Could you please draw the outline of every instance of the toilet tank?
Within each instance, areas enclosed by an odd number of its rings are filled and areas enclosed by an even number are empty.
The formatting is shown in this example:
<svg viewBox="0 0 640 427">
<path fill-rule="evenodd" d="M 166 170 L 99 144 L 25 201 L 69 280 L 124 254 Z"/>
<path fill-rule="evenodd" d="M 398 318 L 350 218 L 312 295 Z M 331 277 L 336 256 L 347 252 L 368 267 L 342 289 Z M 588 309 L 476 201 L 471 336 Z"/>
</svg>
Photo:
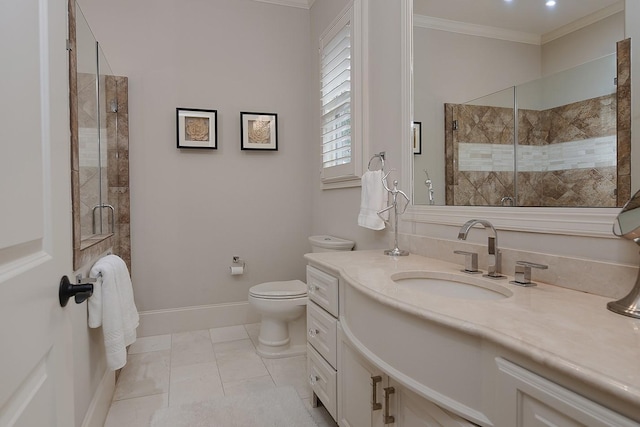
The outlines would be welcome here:
<svg viewBox="0 0 640 427">
<path fill-rule="evenodd" d="M 310 236 L 309 239 L 310 245 L 311 243 L 312 252 L 321 252 L 344 251 L 349 251 L 355 246 L 355 242 L 348 240 L 326 235 L 318 235 L 316 236 Z"/>
</svg>

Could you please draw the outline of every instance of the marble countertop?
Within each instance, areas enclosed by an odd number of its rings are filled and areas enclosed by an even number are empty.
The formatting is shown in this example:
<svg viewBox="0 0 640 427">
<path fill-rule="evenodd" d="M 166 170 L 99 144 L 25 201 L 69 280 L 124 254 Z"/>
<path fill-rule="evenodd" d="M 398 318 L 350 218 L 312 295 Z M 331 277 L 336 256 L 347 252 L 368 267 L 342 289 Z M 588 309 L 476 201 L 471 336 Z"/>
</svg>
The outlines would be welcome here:
<svg viewBox="0 0 640 427">
<path fill-rule="evenodd" d="M 384 255 L 381 250 L 366 251 L 316 253 L 304 255 L 311 264 L 340 275 L 347 283 L 383 303 L 422 318 L 439 323 L 488 340 L 525 355 L 535 361 L 564 373 L 640 407 L 640 320 L 616 314 L 606 309 L 606 304 L 610 299 L 543 283 L 535 280 L 535 269 L 532 278 L 538 285 L 534 287 L 520 287 L 508 283 L 513 277 L 497 280 L 484 278 L 459 272 L 462 266 L 412 254 L 405 257 L 392 257 Z M 499 300 L 468 300 L 428 294 L 399 286 L 390 278 L 399 272 L 424 271 L 437 272 L 451 278 L 478 280 L 490 287 L 501 286 L 512 296 Z"/>
</svg>

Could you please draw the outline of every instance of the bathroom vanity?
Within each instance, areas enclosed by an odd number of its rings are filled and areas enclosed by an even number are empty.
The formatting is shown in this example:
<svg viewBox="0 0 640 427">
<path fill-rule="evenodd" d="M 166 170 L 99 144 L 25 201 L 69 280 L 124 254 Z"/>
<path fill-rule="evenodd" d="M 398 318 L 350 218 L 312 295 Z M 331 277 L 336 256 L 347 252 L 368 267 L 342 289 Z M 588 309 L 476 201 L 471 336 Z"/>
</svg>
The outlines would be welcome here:
<svg viewBox="0 0 640 427">
<path fill-rule="evenodd" d="M 308 322 L 308 374 L 314 393 L 341 426 L 473 426 L 538 426 L 543 425 L 640 426 L 640 321 L 608 312 L 606 298 L 544 284 L 526 288 L 509 284 L 510 277 L 503 280 L 493 280 L 462 273 L 458 265 L 414 255 L 406 257 L 388 257 L 377 251 L 307 254 L 309 295 Z"/>
</svg>

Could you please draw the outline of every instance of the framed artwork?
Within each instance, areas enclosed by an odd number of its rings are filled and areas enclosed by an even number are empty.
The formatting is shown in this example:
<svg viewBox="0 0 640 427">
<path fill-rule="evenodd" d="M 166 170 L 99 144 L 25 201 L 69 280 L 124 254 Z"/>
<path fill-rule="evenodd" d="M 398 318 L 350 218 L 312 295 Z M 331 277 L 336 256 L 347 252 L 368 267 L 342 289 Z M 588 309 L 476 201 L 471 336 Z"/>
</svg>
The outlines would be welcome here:
<svg viewBox="0 0 640 427">
<path fill-rule="evenodd" d="M 421 122 L 413 122 L 412 127 L 412 134 L 413 150 L 413 154 L 421 154 L 421 145 L 422 147 L 421 138 L 422 134 L 421 129 Z"/>
<path fill-rule="evenodd" d="M 210 110 L 183 108 L 176 108 L 177 124 L 177 148 L 217 149 L 217 110 Z"/>
<path fill-rule="evenodd" d="M 273 113 L 265 113 L 241 112 L 241 150 L 270 150 L 275 151 L 278 149 L 277 134 L 277 114 Z"/>
</svg>

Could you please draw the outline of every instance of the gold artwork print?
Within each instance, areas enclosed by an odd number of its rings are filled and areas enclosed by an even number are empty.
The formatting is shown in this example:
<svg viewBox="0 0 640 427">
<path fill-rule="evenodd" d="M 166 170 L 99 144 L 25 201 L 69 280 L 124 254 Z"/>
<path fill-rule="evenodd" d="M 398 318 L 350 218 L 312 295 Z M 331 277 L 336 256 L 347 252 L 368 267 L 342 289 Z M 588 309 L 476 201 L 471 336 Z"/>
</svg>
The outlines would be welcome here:
<svg viewBox="0 0 640 427">
<path fill-rule="evenodd" d="M 255 144 L 271 144 L 271 120 L 258 120 L 248 120 L 248 142 Z"/>
<path fill-rule="evenodd" d="M 209 118 L 203 117 L 185 117 L 185 141 L 209 141 Z"/>
</svg>

